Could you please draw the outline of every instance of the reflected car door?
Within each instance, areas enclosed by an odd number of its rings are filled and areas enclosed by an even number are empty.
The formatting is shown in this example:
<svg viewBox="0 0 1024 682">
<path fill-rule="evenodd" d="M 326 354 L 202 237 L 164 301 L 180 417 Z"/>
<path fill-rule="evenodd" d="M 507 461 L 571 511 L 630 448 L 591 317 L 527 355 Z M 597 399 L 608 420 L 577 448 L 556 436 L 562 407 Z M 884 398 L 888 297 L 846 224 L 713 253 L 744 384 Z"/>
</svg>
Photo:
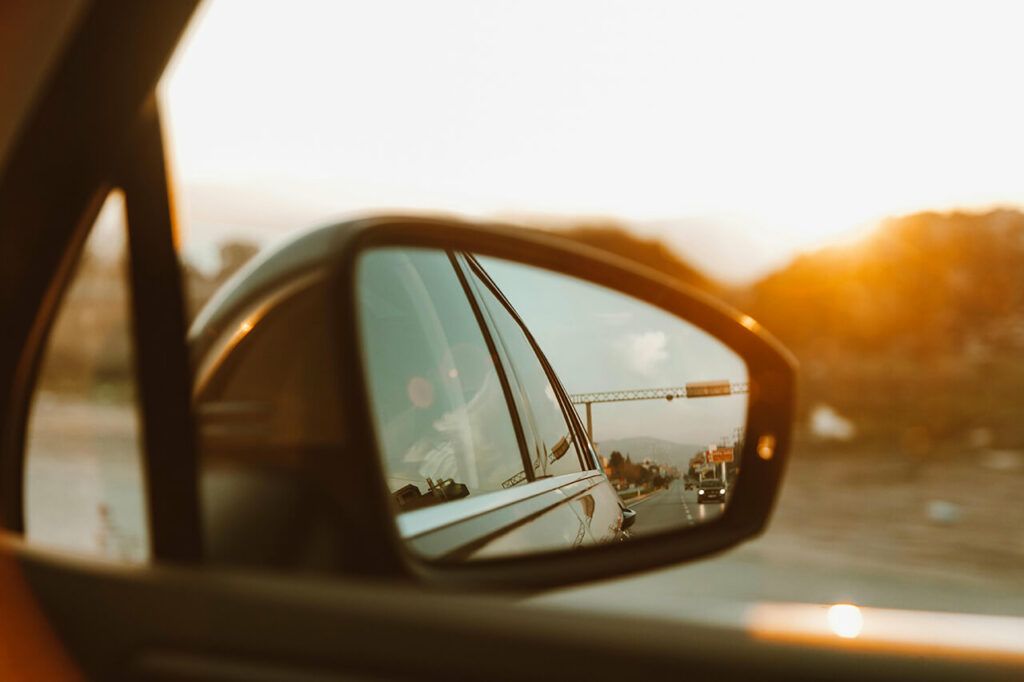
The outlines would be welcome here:
<svg viewBox="0 0 1024 682">
<path fill-rule="evenodd" d="M 498 351 L 508 369 L 513 397 L 521 421 L 532 463 L 539 474 L 557 486 L 581 521 L 575 544 L 610 542 L 619 538 L 622 532 L 623 516 L 618 496 L 601 469 L 598 459 L 560 382 L 523 322 L 479 263 L 469 255 L 459 259 L 478 301 L 492 335 L 499 340 Z"/>
</svg>

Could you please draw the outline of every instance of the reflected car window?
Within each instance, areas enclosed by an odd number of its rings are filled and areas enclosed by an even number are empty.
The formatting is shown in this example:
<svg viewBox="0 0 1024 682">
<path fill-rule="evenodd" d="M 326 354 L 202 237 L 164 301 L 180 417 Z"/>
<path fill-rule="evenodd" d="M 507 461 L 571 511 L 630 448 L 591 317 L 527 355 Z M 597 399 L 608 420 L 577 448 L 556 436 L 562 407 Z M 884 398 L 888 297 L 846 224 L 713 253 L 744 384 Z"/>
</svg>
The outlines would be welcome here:
<svg viewBox="0 0 1024 682">
<path fill-rule="evenodd" d="M 520 324 L 476 272 L 471 270 L 475 290 L 487 312 L 486 316 L 492 326 L 510 365 L 510 382 L 516 395 L 524 433 L 529 434 L 527 438 L 532 466 L 537 476 L 550 476 L 582 471 L 583 467 L 573 432 L 560 405 L 552 383 Z"/>
<path fill-rule="evenodd" d="M 478 494 L 505 489 L 528 481 L 521 452 L 498 372 L 470 302 L 449 257 L 442 252 L 411 249 L 381 249 L 363 256 L 359 270 L 361 303 L 360 319 L 373 411 L 387 467 L 387 482 L 400 509 L 410 510 Z"/>
</svg>

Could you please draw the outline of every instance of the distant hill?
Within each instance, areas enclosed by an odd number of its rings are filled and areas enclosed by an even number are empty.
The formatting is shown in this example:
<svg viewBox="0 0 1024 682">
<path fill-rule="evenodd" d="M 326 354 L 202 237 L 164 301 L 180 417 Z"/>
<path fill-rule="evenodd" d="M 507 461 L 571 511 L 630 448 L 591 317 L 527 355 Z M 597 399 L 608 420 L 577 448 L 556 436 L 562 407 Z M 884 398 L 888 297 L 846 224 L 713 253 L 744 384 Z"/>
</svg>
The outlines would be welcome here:
<svg viewBox="0 0 1024 682">
<path fill-rule="evenodd" d="M 886 352 L 923 353 L 934 356 L 970 352 L 972 348 L 1024 348 L 1024 214 L 1007 209 L 982 213 L 923 213 L 889 220 L 860 244 L 829 248 L 803 256 L 734 297 L 735 303 L 762 323 L 798 354 L 838 352 Z"/>
<path fill-rule="evenodd" d="M 924 213 L 888 220 L 859 244 L 829 248 L 797 258 L 792 264 L 733 296 L 733 303 L 759 321 L 793 351 L 800 361 L 798 436 L 808 414 L 819 402 L 831 406 L 855 425 L 857 443 L 871 444 L 873 453 L 897 452 L 918 463 L 937 450 L 961 452 L 975 442 L 995 447 L 1019 447 L 1024 440 L 1024 423 L 1017 417 L 1024 370 L 1024 214 L 1013 210 L 997 210 L 984 213 Z"/>
<path fill-rule="evenodd" d="M 760 322 L 795 354 L 800 361 L 797 437 L 816 438 L 808 428 L 810 412 L 819 404 L 826 404 L 855 425 L 854 446 L 880 453 L 897 453 L 919 462 L 936 450 L 956 451 L 974 439 L 998 447 L 1019 447 L 1024 440 L 1024 425 L 1015 409 L 1024 380 L 1024 213 L 1003 209 L 980 213 L 926 212 L 887 220 L 858 243 L 826 248 L 797 257 L 792 263 L 748 287 L 727 289 L 710 279 L 658 241 L 637 237 L 614 225 L 584 225 L 564 233 L 569 237 L 637 260 L 725 299 Z M 630 439 L 600 443 L 602 455 L 616 449 L 642 459 L 656 451 L 652 444 Z"/>
<path fill-rule="evenodd" d="M 649 437 L 640 436 L 628 438 L 601 440 L 598 445 L 599 454 L 605 457 L 609 457 L 613 451 L 619 451 L 624 457 L 628 455 L 634 462 L 640 462 L 647 456 L 660 464 L 675 466 L 683 470 L 687 469 L 689 461 L 696 452 L 706 449 L 707 444 L 686 444 Z"/>
</svg>

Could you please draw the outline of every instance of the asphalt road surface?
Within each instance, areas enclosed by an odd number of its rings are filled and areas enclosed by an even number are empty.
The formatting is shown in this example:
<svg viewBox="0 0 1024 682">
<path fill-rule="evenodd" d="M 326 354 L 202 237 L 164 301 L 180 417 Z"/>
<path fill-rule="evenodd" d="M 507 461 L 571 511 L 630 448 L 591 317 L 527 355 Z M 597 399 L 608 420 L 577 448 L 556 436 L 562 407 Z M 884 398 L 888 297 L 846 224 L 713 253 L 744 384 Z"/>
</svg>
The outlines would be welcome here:
<svg viewBox="0 0 1024 682">
<path fill-rule="evenodd" d="M 637 519 L 632 529 L 633 534 L 648 534 L 680 527 L 698 525 L 712 520 L 721 514 L 725 504 L 716 502 L 699 504 L 697 489 L 686 490 L 682 480 L 674 480 L 668 488 L 648 496 L 628 506 L 637 512 Z"/>
<path fill-rule="evenodd" d="M 796 458 L 791 464 L 777 505 L 764 534 L 727 551 L 698 560 L 635 575 L 551 591 L 531 600 L 537 605 L 743 626 L 753 605 L 769 602 L 849 603 L 871 607 L 1020 617 L 1024 612 L 1024 506 L 1018 502 L 1024 479 L 1024 449 L 909 465 L 898 451 L 885 457 L 869 452 L 830 456 L 822 451 Z M 658 522 L 658 507 L 678 508 L 680 497 L 672 488 L 638 502 L 636 526 Z M 937 499 L 957 506 L 962 516 L 952 519 L 935 519 L 930 509 Z M 683 502 L 692 514 L 702 506 L 708 513 L 720 505 L 697 505 L 684 495 Z"/>
</svg>

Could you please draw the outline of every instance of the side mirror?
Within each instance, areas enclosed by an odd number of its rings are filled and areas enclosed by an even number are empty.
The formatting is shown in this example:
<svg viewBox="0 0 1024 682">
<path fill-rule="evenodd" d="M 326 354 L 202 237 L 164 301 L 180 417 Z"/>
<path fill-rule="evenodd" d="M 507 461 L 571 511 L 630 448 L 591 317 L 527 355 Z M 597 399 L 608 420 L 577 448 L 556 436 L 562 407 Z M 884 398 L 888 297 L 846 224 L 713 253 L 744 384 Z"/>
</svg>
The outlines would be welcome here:
<svg viewBox="0 0 1024 682">
<path fill-rule="evenodd" d="M 284 307 L 278 336 L 314 339 L 318 351 L 289 360 L 306 366 L 278 390 L 288 399 L 255 429 L 220 423 L 239 402 L 199 402 L 233 471 L 257 449 L 265 461 L 300 463 L 302 479 L 330 492 L 344 542 L 344 570 L 374 576 L 402 576 L 429 584 L 515 589 L 554 586 L 647 569 L 717 552 L 761 532 L 772 509 L 789 447 L 795 365 L 790 355 L 751 319 L 659 273 L 550 235 L 505 226 L 419 218 L 374 218 L 318 229 L 252 265 L 197 324 L 197 395 L 213 394 L 233 355 L 261 356 L 236 340 L 220 345 L 206 339 L 237 337 Z M 321 292 L 300 305 L 280 304 L 303 286 Z M 241 383 L 254 381 L 252 371 L 237 371 Z M 283 455 L 278 442 L 300 441 Z M 299 390 L 293 380 L 299 373 L 310 377 Z M 309 444 L 310 427 L 326 436 Z M 273 372 L 273 360 L 251 363 Z M 279 486 L 276 473 L 260 486 Z"/>
<path fill-rule="evenodd" d="M 372 453 L 377 493 L 375 509 L 387 520 L 394 550 L 407 570 L 426 579 L 510 586 L 562 583 L 650 567 L 719 551 L 761 531 L 772 508 L 789 446 L 795 365 L 789 355 L 749 318 L 660 275 L 553 237 L 499 226 L 441 220 L 368 220 L 345 228 L 333 274 L 342 328 L 350 334 L 344 345 L 351 404 L 359 409 L 358 452 Z M 697 490 L 685 490 L 685 480 L 695 480 Z"/>
<path fill-rule="evenodd" d="M 631 529 L 636 520 L 636 511 L 630 508 L 622 508 L 622 520 L 621 529 L 625 531 Z"/>
</svg>

